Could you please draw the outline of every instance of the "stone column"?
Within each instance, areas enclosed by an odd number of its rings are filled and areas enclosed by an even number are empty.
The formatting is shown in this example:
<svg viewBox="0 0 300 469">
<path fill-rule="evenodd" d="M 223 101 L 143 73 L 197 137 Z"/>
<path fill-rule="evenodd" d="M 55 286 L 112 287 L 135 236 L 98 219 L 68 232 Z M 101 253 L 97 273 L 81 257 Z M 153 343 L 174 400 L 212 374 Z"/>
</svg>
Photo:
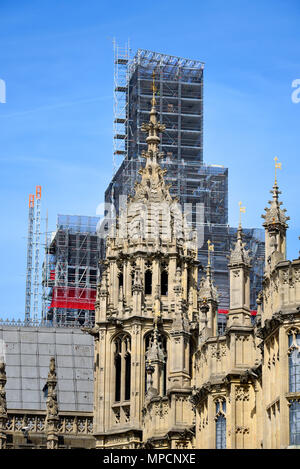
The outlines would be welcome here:
<svg viewBox="0 0 300 469">
<path fill-rule="evenodd" d="M 1 361 L 0 366 L 0 449 L 6 449 L 6 438 L 7 440 L 6 431 L 6 426 L 8 417 L 7 414 L 7 409 L 6 398 L 5 385 L 7 380 L 6 378 L 5 363 Z"/>
</svg>

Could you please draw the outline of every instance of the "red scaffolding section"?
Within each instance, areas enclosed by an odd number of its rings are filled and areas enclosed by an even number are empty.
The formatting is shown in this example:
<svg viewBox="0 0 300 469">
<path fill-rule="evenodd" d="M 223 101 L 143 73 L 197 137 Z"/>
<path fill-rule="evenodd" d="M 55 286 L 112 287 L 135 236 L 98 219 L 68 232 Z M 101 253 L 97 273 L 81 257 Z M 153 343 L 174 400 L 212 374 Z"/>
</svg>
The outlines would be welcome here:
<svg viewBox="0 0 300 469">
<path fill-rule="evenodd" d="M 95 310 L 96 289 L 87 288 L 65 287 L 53 287 L 53 294 L 50 308 L 66 308 L 70 309 L 91 310 Z"/>
</svg>

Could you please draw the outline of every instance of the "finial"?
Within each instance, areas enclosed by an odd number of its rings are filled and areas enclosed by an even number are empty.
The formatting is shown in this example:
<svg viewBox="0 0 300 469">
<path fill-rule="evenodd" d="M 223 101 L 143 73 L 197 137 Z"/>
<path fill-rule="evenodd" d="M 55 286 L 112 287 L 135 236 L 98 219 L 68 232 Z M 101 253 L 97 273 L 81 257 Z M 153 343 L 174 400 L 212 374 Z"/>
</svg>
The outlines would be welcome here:
<svg viewBox="0 0 300 469">
<path fill-rule="evenodd" d="M 154 308 L 154 325 L 157 326 L 157 324 L 159 321 L 161 317 L 161 314 L 160 309 L 157 305 L 157 303 Z"/>
<path fill-rule="evenodd" d="M 210 240 L 207 241 L 208 247 L 208 266 L 212 265 L 211 264 L 211 257 L 210 252 L 214 251 L 214 244 L 212 244 Z"/>
<path fill-rule="evenodd" d="M 278 158 L 277 155 L 274 159 L 275 163 L 275 182 L 274 184 L 276 187 L 277 183 L 277 169 L 282 169 L 282 163 L 278 162 Z"/>
<path fill-rule="evenodd" d="M 242 206 L 242 202 L 240 200 L 239 205 L 239 227 L 240 229 L 242 225 L 241 224 L 241 213 L 245 213 L 246 211 L 246 207 L 244 206 Z"/>
</svg>

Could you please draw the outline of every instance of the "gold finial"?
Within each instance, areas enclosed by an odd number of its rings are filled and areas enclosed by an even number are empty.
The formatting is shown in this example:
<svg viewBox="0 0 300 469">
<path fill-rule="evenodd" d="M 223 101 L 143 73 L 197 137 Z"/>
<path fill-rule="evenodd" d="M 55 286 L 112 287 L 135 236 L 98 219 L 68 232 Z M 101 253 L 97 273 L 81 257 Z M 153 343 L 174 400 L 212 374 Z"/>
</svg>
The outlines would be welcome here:
<svg viewBox="0 0 300 469">
<path fill-rule="evenodd" d="M 156 105 L 154 104 L 156 103 L 155 96 L 157 89 L 155 85 L 155 72 L 153 69 L 152 76 L 153 80 L 152 81 L 152 90 L 153 94 L 152 101 L 152 105 Z"/>
<path fill-rule="evenodd" d="M 245 213 L 246 211 L 246 207 L 244 206 L 242 206 L 242 202 L 240 200 L 239 204 L 240 208 L 239 209 L 239 225 L 241 228 L 241 213 Z"/>
<path fill-rule="evenodd" d="M 211 263 L 210 260 L 211 260 L 210 256 L 210 252 L 214 251 L 214 244 L 212 244 L 210 240 L 207 241 L 208 247 L 208 265 L 209 267 Z"/>
<path fill-rule="evenodd" d="M 154 308 L 154 314 L 155 318 L 159 318 L 161 315 L 159 307 L 158 308 L 157 303 Z"/>
<path fill-rule="evenodd" d="M 282 163 L 278 162 L 278 158 L 277 155 L 274 159 L 275 163 L 275 185 L 277 185 L 277 169 L 282 169 Z"/>
</svg>

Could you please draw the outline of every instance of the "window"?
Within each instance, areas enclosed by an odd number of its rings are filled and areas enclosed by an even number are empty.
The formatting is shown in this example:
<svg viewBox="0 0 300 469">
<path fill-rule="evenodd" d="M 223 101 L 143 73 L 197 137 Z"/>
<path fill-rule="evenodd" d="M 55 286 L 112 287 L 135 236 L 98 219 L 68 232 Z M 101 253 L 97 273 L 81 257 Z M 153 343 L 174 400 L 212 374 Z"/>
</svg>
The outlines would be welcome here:
<svg viewBox="0 0 300 469">
<path fill-rule="evenodd" d="M 120 339 L 116 339 L 115 344 L 115 354 L 114 358 L 115 364 L 115 402 L 119 402 L 121 398 L 120 390 L 121 392 L 121 341 Z"/>
<path fill-rule="evenodd" d="M 168 295 L 168 274 L 166 270 L 163 270 L 161 274 L 161 295 L 164 296 Z"/>
<path fill-rule="evenodd" d="M 298 401 L 293 401 L 290 405 L 289 414 L 290 412 L 290 445 L 300 445 L 300 402 Z"/>
<path fill-rule="evenodd" d="M 295 329 L 291 329 L 289 332 L 289 338 L 288 336 L 289 344 L 288 352 L 289 358 L 289 392 L 300 392 L 300 335 L 299 330 Z M 300 401 L 291 401 L 290 404 L 289 414 L 290 436 L 290 445 L 300 445 Z"/>
<path fill-rule="evenodd" d="M 123 273 L 120 273 L 119 276 L 119 287 L 123 287 Z"/>
<path fill-rule="evenodd" d="M 216 449 L 226 449 L 226 401 L 222 399 L 218 399 L 216 402 L 216 415 L 215 419 L 216 423 Z"/>
<path fill-rule="evenodd" d="M 126 351 L 125 358 L 125 400 L 130 400 L 131 379 L 131 356 L 129 351 Z"/>
</svg>

